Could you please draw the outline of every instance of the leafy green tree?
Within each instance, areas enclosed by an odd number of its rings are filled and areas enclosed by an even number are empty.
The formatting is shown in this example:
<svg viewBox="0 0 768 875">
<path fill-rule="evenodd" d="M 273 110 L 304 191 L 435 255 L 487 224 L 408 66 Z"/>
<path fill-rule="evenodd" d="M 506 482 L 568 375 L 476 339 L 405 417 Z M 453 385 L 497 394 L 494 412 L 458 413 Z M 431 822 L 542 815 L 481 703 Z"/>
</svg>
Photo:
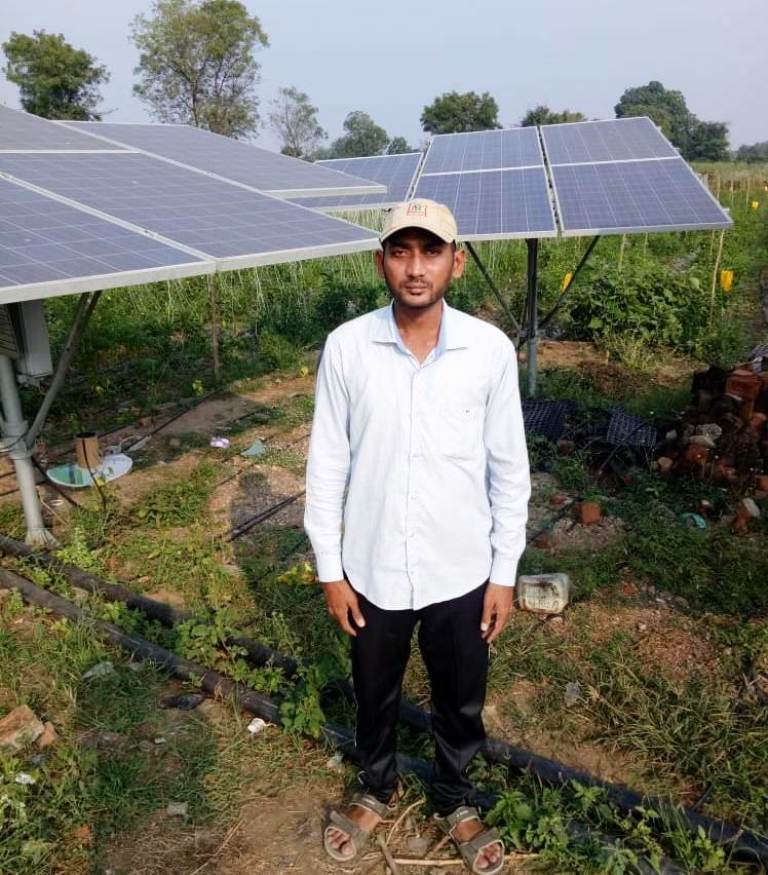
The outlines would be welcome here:
<svg viewBox="0 0 768 875">
<path fill-rule="evenodd" d="M 436 98 L 431 105 L 425 106 L 421 116 L 421 123 L 424 131 L 435 134 L 484 130 L 499 128 L 498 117 L 498 105 L 488 91 L 480 95 L 475 92 L 460 93 L 454 91 L 443 94 Z"/>
<path fill-rule="evenodd" d="M 692 160 L 722 161 L 729 159 L 730 154 L 727 124 L 718 122 L 706 122 L 696 119 L 691 127 L 687 159 Z"/>
<path fill-rule="evenodd" d="M 152 17 L 138 15 L 133 22 L 132 37 L 140 53 L 139 63 L 135 70 L 141 81 L 134 86 L 135 93 L 150 106 L 153 114 L 160 121 L 190 124 L 233 137 L 253 134 L 259 124 L 258 101 L 255 90 L 258 83 L 260 66 L 254 58 L 254 51 L 269 44 L 257 17 L 250 17 L 244 4 L 235 0 L 155 0 Z"/>
<path fill-rule="evenodd" d="M 679 91 L 666 89 L 659 81 L 651 81 L 647 85 L 626 89 L 615 108 L 616 117 L 648 116 L 656 123 L 687 160 L 705 159 L 710 160 L 720 160 L 728 155 L 728 144 L 727 125 L 723 123 L 700 121 L 688 108 L 683 94 Z"/>
<path fill-rule="evenodd" d="M 768 141 L 762 141 L 749 145 L 745 144 L 741 146 L 736 150 L 735 155 L 736 160 L 751 162 L 764 162 L 768 161 Z"/>
<path fill-rule="evenodd" d="M 560 112 L 552 111 L 545 105 L 539 105 L 531 109 L 530 108 L 520 122 L 521 126 L 527 126 L 544 125 L 560 123 L 585 121 L 586 119 L 582 113 L 566 109 Z"/>
<path fill-rule="evenodd" d="M 401 136 L 393 138 L 390 142 L 385 154 L 402 154 L 417 151 L 410 146 L 405 138 Z"/>
<path fill-rule="evenodd" d="M 99 87 L 110 80 L 105 66 L 97 64 L 96 59 L 86 51 L 75 48 L 65 40 L 63 34 L 50 34 L 42 30 L 34 30 L 32 36 L 14 32 L 2 46 L 7 59 L 3 72 L 8 80 L 20 87 L 20 102 L 25 111 L 50 119 L 101 120 L 101 115 L 96 109 L 101 100 Z"/>
<path fill-rule="evenodd" d="M 343 124 L 345 133 L 331 144 L 328 154 L 322 157 L 363 157 L 383 154 L 390 142 L 387 132 L 381 127 L 366 113 L 362 111 L 353 111 L 348 114 Z"/>
<path fill-rule="evenodd" d="M 304 157 L 314 153 L 322 140 L 327 138 L 326 132 L 320 125 L 317 118 L 318 110 L 310 101 L 308 95 L 292 86 L 280 88 L 278 95 L 271 103 L 271 109 L 269 113 L 269 121 L 282 140 L 282 153 L 296 157 Z"/>
</svg>

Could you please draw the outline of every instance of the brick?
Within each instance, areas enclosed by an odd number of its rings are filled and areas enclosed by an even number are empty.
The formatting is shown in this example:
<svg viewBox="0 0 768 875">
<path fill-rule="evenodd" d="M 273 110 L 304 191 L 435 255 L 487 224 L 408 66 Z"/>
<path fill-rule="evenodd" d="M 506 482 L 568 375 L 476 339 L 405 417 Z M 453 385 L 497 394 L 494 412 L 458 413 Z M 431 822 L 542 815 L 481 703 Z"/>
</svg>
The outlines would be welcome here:
<svg viewBox="0 0 768 875">
<path fill-rule="evenodd" d="M 585 501 L 580 503 L 578 510 L 579 520 L 582 525 L 591 525 L 597 523 L 601 518 L 601 508 L 599 503 L 592 501 Z"/>
<path fill-rule="evenodd" d="M 752 400 L 756 399 L 762 387 L 762 382 L 760 376 L 750 371 L 738 369 L 730 374 L 726 380 L 725 390 L 726 394 L 734 396 L 743 400 Z"/>
<path fill-rule="evenodd" d="M 45 731 L 42 723 L 28 706 L 22 705 L 15 708 L 0 721 L 0 749 L 4 749 L 12 753 L 20 751 L 28 744 L 32 743 Z"/>
<path fill-rule="evenodd" d="M 707 448 L 694 443 L 689 443 L 685 449 L 683 457 L 685 462 L 694 465 L 704 464 L 709 458 L 711 454 L 711 450 Z"/>
</svg>

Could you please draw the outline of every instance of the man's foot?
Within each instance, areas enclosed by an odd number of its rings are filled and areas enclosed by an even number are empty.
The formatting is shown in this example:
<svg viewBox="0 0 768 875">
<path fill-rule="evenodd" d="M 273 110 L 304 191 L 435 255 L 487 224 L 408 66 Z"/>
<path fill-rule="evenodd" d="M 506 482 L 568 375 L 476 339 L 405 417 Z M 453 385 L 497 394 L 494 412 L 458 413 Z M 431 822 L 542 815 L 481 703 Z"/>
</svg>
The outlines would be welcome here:
<svg viewBox="0 0 768 875">
<path fill-rule="evenodd" d="M 338 860 L 350 860 L 359 853 L 371 833 L 391 810 L 385 803 L 381 803 L 369 794 L 357 793 L 342 812 L 331 811 L 330 821 L 324 832 L 324 846 L 329 855 Z"/>
<path fill-rule="evenodd" d="M 488 829 L 481 820 L 477 809 L 467 806 L 461 806 L 445 817 L 435 816 L 438 824 L 453 840 L 465 863 L 473 873 L 494 875 L 502 870 L 504 863 L 504 847 L 496 830 Z"/>
</svg>

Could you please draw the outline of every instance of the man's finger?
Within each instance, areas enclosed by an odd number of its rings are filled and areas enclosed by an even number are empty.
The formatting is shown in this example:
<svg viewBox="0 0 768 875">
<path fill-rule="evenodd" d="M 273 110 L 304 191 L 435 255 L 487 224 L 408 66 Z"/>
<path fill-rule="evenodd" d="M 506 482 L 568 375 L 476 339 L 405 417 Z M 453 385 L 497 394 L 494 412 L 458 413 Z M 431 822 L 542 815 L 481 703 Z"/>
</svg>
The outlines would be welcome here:
<svg viewBox="0 0 768 875">
<path fill-rule="evenodd" d="M 365 620 L 359 606 L 358 598 L 354 597 L 350 600 L 349 607 L 349 613 L 351 614 L 355 624 L 359 628 L 365 627 Z"/>
<path fill-rule="evenodd" d="M 350 623 L 349 620 L 349 612 L 346 605 L 345 605 L 342 611 L 336 615 L 336 619 L 343 631 L 352 637 L 356 637 L 357 633 Z"/>
<path fill-rule="evenodd" d="M 510 611 L 503 612 L 497 612 L 493 626 L 487 639 L 489 644 L 502 632 L 509 618 Z"/>
<path fill-rule="evenodd" d="M 486 633 L 490 627 L 493 615 L 495 611 L 495 604 L 491 599 L 484 601 L 480 627 L 482 633 Z"/>
</svg>

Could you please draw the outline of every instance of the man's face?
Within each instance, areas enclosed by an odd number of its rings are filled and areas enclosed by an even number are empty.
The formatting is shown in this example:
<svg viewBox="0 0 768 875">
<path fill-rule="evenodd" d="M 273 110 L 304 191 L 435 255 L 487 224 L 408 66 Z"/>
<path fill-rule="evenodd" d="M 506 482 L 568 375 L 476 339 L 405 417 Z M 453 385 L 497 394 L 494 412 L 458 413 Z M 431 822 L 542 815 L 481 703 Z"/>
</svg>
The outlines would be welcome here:
<svg viewBox="0 0 768 875">
<path fill-rule="evenodd" d="M 453 279 L 458 279 L 463 273 L 465 262 L 465 253 L 426 230 L 415 228 L 404 230 L 393 235 L 385 241 L 383 251 L 376 253 L 377 268 L 399 306 L 416 309 L 425 309 L 442 300 Z"/>
</svg>

